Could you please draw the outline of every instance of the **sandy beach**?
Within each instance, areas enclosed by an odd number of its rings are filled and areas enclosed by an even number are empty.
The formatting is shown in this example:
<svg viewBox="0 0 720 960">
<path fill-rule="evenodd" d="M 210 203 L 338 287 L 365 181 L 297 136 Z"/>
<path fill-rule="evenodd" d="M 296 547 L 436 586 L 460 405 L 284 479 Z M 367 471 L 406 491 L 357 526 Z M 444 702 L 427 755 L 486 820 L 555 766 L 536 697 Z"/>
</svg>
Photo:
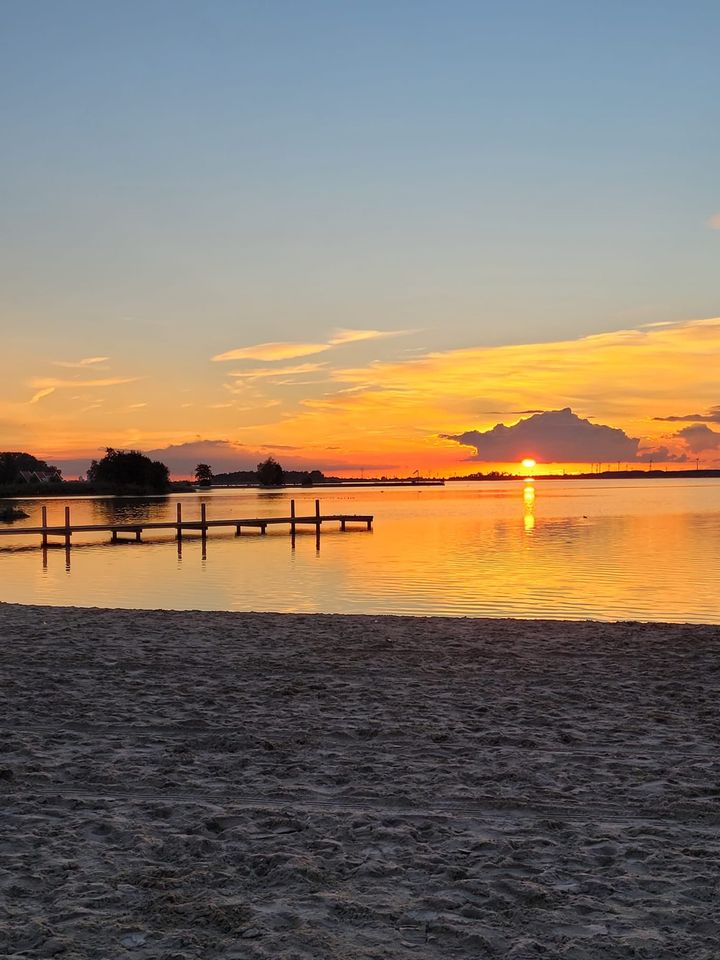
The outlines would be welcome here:
<svg viewBox="0 0 720 960">
<path fill-rule="evenodd" d="M 0 605 L 2 705 L 0 760 L 0 955 L 12 958 L 179 960 L 183 958 L 524 958 L 716 960 L 720 938 L 720 628 L 699 626 L 352 616 L 161 612 Z"/>
</svg>

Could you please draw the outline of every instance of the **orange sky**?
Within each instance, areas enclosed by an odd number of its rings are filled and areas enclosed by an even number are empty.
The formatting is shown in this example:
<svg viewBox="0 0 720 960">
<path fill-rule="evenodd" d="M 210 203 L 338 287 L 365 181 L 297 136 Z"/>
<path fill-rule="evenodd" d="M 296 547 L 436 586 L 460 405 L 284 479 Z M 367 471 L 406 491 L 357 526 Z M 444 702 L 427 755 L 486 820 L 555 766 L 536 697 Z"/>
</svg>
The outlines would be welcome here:
<svg viewBox="0 0 720 960">
<path fill-rule="evenodd" d="M 709 418 L 690 445 L 679 432 L 690 424 L 653 419 L 657 417 L 705 415 L 720 402 L 720 318 L 655 324 L 561 341 L 429 351 L 417 347 L 422 331 L 334 330 L 320 342 L 227 343 L 219 353 L 203 352 L 201 334 L 195 359 L 180 371 L 167 362 L 163 348 L 114 358 L 111 349 L 89 356 L 27 356 L 18 351 L 5 366 L 10 372 L 0 386 L 0 425 L 3 449 L 23 449 L 53 461 L 95 456 L 106 445 L 154 450 L 191 443 L 196 458 L 247 461 L 272 452 L 287 465 L 317 466 L 330 472 L 406 473 L 416 470 L 443 475 L 491 469 L 495 464 L 464 461 L 476 451 L 441 436 L 489 429 L 499 422 L 510 426 L 531 412 L 571 407 L 578 416 L 625 431 L 647 451 L 660 447 L 711 467 L 720 460 L 714 432 L 720 437 L 720 425 Z"/>
</svg>

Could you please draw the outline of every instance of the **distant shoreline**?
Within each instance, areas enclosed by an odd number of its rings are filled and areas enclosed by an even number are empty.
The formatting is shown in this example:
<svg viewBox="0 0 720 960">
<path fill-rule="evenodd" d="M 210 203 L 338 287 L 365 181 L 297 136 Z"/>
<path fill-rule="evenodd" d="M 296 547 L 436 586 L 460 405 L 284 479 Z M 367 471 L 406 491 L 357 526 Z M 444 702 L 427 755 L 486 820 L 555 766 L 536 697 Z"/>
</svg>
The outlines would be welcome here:
<svg viewBox="0 0 720 960">
<path fill-rule="evenodd" d="M 45 487 L 34 485 L 25 490 L 15 485 L 6 488 L 0 487 L 0 500 L 42 499 L 48 498 L 119 497 L 168 497 L 176 494 L 201 493 L 214 490 L 249 489 L 269 491 L 302 490 L 319 492 L 324 489 L 396 487 L 429 487 L 461 482 L 492 483 L 507 481 L 654 479 L 720 479 L 720 470 L 703 470 L 651 470 L 606 471 L 599 473 L 564 474 L 510 474 L 495 476 L 455 476 L 441 479 L 429 478 L 407 480 L 395 479 L 382 480 L 376 478 L 339 480 L 317 483 L 311 485 L 287 484 L 274 487 L 249 484 L 223 484 L 200 488 L 187 481 L 174 481 L 172 489 L 163 493 L 131 491 L 124 492 L 98 489 L 88 485 L 88 489 L 80 489 L 77 481 L 68 482 L 68 489 L 63 483 L 49 485 Z"/>
<path fill-rule="evenodd" d="M 648 479 L 685 478 L 697 479 L 708 478 L 720 478 L 720 469 L 699 470 L 693 469 L 668 471 L 664 470 L 635 470 L 594 472 L 571 474 L 558 473 L 554 474 L 535 474 L 527 473 L 498 476 L 458 476 L 446 478 L 446 482 L 472 481 L 481 482 L 485 481 L 494 482 L 505 480 L 521 480 L 525 479 L 544 480 Z"/>
</svg>

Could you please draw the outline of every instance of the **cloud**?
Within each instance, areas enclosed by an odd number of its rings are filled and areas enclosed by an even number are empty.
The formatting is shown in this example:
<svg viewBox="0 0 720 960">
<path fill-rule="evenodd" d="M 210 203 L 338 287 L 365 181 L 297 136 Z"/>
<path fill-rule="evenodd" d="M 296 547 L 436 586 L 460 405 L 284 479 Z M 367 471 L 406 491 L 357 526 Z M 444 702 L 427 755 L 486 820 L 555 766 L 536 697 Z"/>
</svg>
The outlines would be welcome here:
<svg viewBox="0 0 720 960">
<path fill-rule="evenodd" d="M 323 343 L 269 342 L 230 350 L 212 357 L 214 362 L 244 359 L 267 361 L 288 360 L 319 353 L 330 349 L 331 344 Z"/>
<path fill-rule="evenodd" d="M 610 461 L 633 461 L 638 459 L 639 439 L 630 437 L 621 429 L 595 424 L 574 414 L 570 407 L 536 414 L 509 427 L 499 423 L 487 431 L 472 430 L 458 435 L 443 435 L 444 439 L 452 440 L 467 446 L 475 447 L 476 454 L 467 459 L 486 462 L 512 462 L 531 457 L 542 463 L 580 463 Z"/>
<path fill-rule="evenodd" d="M 236 470 L 253 469 L 273 451 L 284 451 L 281 462 L 287 469 L 313 469 L 317 467 L 317 463 L 302 458 L 285 445 L 274 445 L 265 443 L 254 445 L 247 445 L 224 439 L 200 439 L 145 451 L 147 455 L 168 465 L 172 474 L 176 476 L 191 476 L 198 462 L 206 462 L 211 464 L 214 473 L 228 472 Z"/>
<path fill-rule="evenodd" d="M 29 402 L 31 404 L 35 404 L 45 397 L 50 395 L 55 392 L 55 387 L 46 387 L 46 388 L 38 390 L 32 397 Z"/>
<path fill-rule="evenodd" d="M 638 462 L 651 463 L 657 464 L 667 462 L 682 463 L 687 462 L 688 458 L 685 453 L 674 453 L 666 446 L 660 446 L 650 450 L 646 450 L 638 455 L 636 459 Z"/>
<path fill-rule="evenodd" d="M 289 377 L 318 371 L 324 368 L 326 364 L 316 363 L 306 363 L 289 366 L 279 367 L 270 367 L 254 368 L 246 370 L 229 371 L 229 376 L 246 381 L 253 381 L 259 379 L 282 377 Z"/>
<path fill-rule="evenodd" d="M 720 230 L 720 213 L 716 213 L 708 219 L 708 225 L 711 229 Z"/>
<path fill-rule="evenodd" d="M 383 338 L 395 337 L 410 334 L 417 331 L 411 330 L 385 331 L 354 329 L 337 328 L 332 334 L 329 344 L 333 346 L 338 346 L 343 344 Z"/>
<path fill-rule="evenodd" d="M 700 414 L 674 415 L 662 417 L 654 417 L 653 419 L 657 421 L 672 422 L 709 422 L 720 423 L 720 405 L 710 407 L 709 414 Z"/>
<path fill-rule="evenodd" d="M 289 360 L 324 352 L 338 346 L 361 341 L 405 335 L 414 332 L 410 330 L 387 331 L 351 329 L 337 328 L 327 342 L 319 343 L 297 342 L 269 342 L 230 350 L 212 357 L 214 362 L 244 359 L 267 361 Z"/>
<path fill-rule="evenodd" d="M 546 412 L 541 409 L 527 409 L 523 410 L 494 410 L 482 411 L 484 414 L 492 416 L 526 416 Z"/>
<path fill-rule="evenodd" d="M 94 357 L 84 358 L 78 361 L 73 362 L 65 361 L 52 361 L 53 365 L 68 368 L 83 368 L 108 361 L 110 358 L 106 356 Z"/>
<path fill-rule="evenodd" d="M 35 378 L 30 381 L 30 385 L 35 388 L 42 390 L 47 389 L 75 389 L 79 387 L 106 387 L 120 385 L 138 381 L 138 377 L 124 378 L 117 377 L 113 378 L 82 380 L 75 379 L 69 380 L 65 380 L 54 378 Z"/>
<path fill-rule="evenodd" d="M 707 450 L 720 449 L 720 432 L 714 431 L 704 424 L 696 424 L 684 428 L 678 431 L 675 436 L 685 441 L 690 451 L 697 453 Z"/>
</svg>

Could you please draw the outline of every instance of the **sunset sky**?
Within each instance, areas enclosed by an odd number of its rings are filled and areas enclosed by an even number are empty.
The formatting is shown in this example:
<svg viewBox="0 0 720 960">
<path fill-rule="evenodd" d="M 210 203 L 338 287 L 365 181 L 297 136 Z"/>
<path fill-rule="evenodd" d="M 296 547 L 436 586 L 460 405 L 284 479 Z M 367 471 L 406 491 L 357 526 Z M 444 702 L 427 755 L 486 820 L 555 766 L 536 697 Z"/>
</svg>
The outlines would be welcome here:
<svg viewBox="0 0 720 960">
<path fill-rule="evenodd" d="M 0 351 L 0 450 L 27 450 L 77 476 L 106 445 L 154 452 L 181 477 L 201 459 L 219 469 L 247 468 L 272 452 L 284 464 L 341 473 L 466 473 L 506 465 L 530 455 L 570 467 L 599 461 L 720 466 L 720 130 L 718 46 L 720 7 L 716 2 L 508 2 L 410 0 L 334 2 L 0 0 Z"/>
</svg>

